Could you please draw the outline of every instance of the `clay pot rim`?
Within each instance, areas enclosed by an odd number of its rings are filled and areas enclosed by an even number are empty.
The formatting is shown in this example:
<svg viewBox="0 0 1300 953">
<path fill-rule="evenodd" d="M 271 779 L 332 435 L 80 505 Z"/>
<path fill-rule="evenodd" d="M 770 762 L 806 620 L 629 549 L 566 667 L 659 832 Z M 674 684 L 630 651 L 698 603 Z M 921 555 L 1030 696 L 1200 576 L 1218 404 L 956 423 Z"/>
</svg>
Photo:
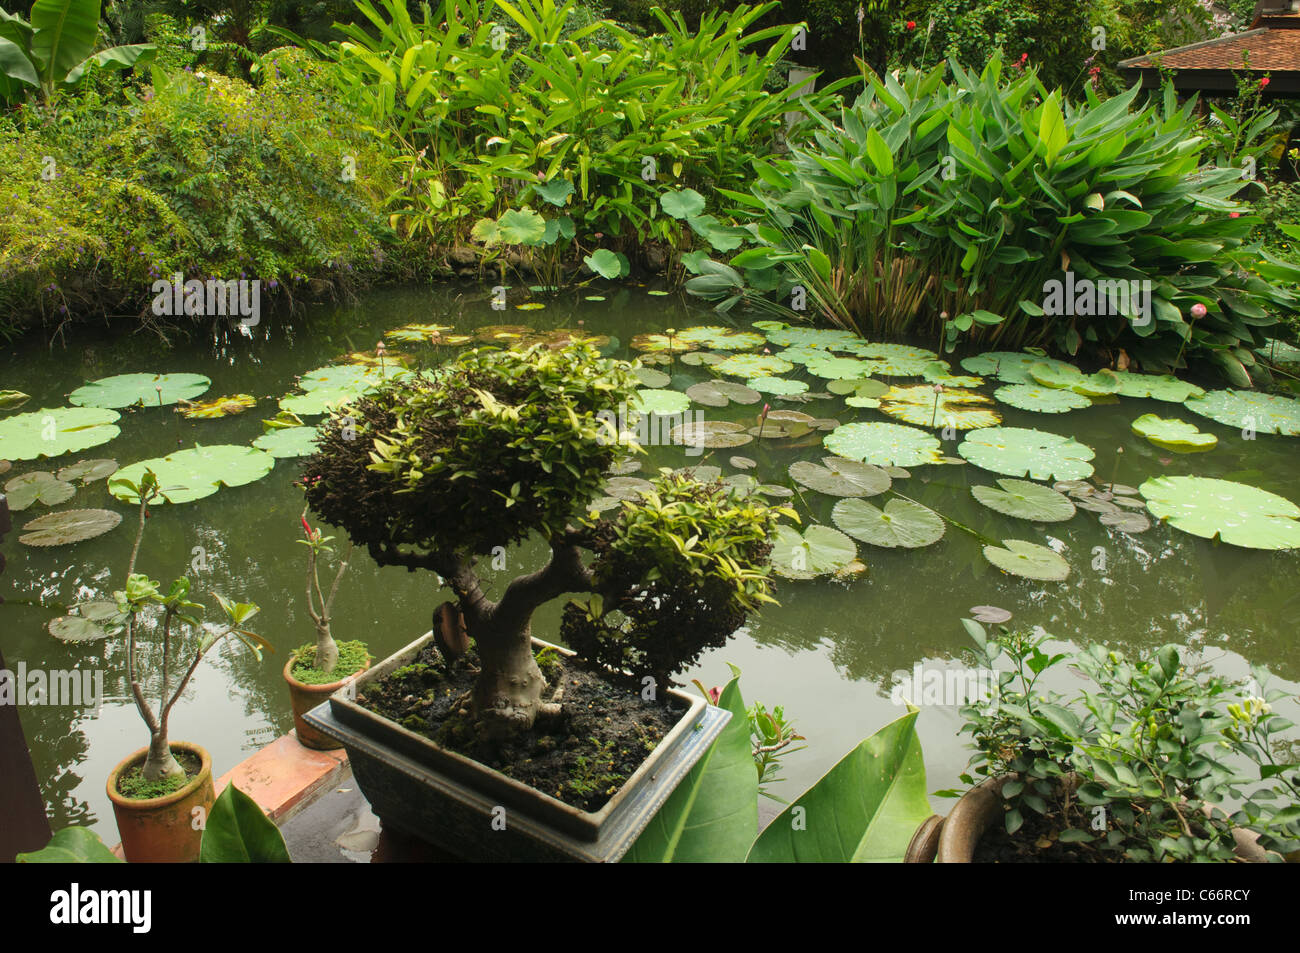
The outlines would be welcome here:
<svg viewBox="0 0 1300 953">
<path fill-rule="evenodd" d="M 170 741 L 169 748 L 174 752 L 178 749 L 200 756 L 201 762 L 200 770 L 184 787 L 170 794 L 148 799 L 128 798 L 118 792 L 117 782 L 122 773 L 146 757 L 149 750 L 148 746 L 140 748 L 118 764 L 110 774 L 106 786 L 108 795 L 115 806 L 131 810 L 149 810 L 166 808 L 182 801 L 194 794 L 203 784 L 210 781 L 212 776 L 212 761 L 208 750 L 196 744 L 184 741 Z"/>
<path fill-rule="evenodd" d="M 282 675 L 287 684 L 293 689 L 314 694 L 332 694 L 340 689 L 350 681 L 355 679 L 368 670 L 374 659 L 367 653 L 367 659 L 361 668 L 337 682 L 325 684 L 309 684 L 301 682 L 293 677 L 291 673 L 297 658 L 297 653 L 291 654 L 284 667 Z"/>
</svg>

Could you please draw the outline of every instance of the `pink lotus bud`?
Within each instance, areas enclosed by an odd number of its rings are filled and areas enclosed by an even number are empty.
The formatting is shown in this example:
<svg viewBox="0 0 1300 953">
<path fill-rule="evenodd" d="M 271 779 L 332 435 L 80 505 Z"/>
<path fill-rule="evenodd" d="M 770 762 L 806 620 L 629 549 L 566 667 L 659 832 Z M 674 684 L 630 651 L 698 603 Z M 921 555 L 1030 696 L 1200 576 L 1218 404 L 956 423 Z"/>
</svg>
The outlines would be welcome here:
<svg viewBox="0 0 1300 953">
<path fill-rule="evenodd" d="M 1204 317 L 1207 312 L 1207 308 L 1200 302 L 1193 304 L 1190 310 L 1192 317 L 1198 319 Z"/>
</svg>

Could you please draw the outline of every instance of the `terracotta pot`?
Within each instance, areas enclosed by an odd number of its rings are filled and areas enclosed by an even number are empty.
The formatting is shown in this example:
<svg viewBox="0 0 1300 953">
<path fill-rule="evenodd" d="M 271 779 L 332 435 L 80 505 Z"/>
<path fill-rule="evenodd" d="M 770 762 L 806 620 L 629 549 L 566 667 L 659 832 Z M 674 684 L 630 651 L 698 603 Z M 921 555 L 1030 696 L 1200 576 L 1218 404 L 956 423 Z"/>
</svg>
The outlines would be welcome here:
<svg viewBox="0 0 1300 953">
<path fill-rule="evenodd" d="M 205 821 L 215 799 L 210 755 L 203 747 L 185 742 L 170 742 L 172 753 L 188 753 L 201 759 L 201 770 L 184 788 L 169 795 L 141 800 L 124 797 L 117 790 L 119 778 L 129 769 L 144 761 L 149 748 L 141 748 L 118 764 L 108 778 L 107 793 L 112 802 L 125 858 L 130 863 L 175 863 L 196 862 L 199 858 L 203 826 L 194 822 L 200 817 Z"/>
<path fill-rule="evenodd" d="M 298 741 L 305 746 L 317 750 L 332 750 L 344 747 L 340 742 L 312 727 L 303 720 L 302 715 L 324 702 L 328 697 L 371 667 L 369 657 L 358 672 L 336 682 L 319 685 L 311 685 L 300 682 L 291 675 L 297 656 L 291 656 L 283 671 L 283 678 L 288 685 Z"/>
<path fill-rule="evenodd" d="M 985 833 L 1004 816 L 1002 786 L 1018 775 L 1005 775 L 986 780 L 963 794 L 946 819 L 934 814 L 919 826 L 904 856 L 907 863 L 972 863 L 976 847 Z M 1232 831 L 1235 843 L 1234 851 L 1239 859 L 1246 862 L 1267 862 L 1268 854 L 1257 844 L 1258 834 L 1234 827 Z M 1081 780 L 1076 773 L 1069 776 L 1072 785 L 1077 786 Z"/>
</svg>

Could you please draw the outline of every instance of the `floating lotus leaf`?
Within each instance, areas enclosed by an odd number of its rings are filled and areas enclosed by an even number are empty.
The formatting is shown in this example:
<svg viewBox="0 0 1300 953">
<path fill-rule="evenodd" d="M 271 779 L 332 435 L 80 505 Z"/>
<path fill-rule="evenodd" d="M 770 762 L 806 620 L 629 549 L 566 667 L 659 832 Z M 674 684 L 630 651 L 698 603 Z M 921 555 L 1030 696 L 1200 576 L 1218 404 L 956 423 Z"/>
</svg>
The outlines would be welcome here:
<svg viewBox="0 0 1300 953">
<path fill-rule="evenodd" d="M 960 431 L 992 427 L 1002 422 L 1001 416 L 993 410 L 980 409 L 981 405 L 991 405 L 992 401 L 988 397 L 973 391 L 958 389 L 946 389 L 940 392 L 935 392 L 932 385 L 922 384 L 909 387 L 892 387 L 881 400 L 881 409 L 883 413 L 912 424 L 928 427 L 951 427 Z"/>
<path fill-rule="evenodd" d="M 110 459 L 91 459 L 79 461 L 59 470 L 56 475 L 57 479 L 68 482 L 79 481 L 85 485 L 114 474 L 118 468 L 117 461 Z"/>
<path fill-rule="evenodd" d="M 625 477 L 613 477 L 607 481 L 605 488 L 608 495 L 620 500 L 635 501 L 640 500 L 642 492 L 653 491 L 653 484 L 649 481 L 641 478 L 624 476 Z"/>
<path fill-rule="evenodd" d="M 407 375 L 409 372 L 406 368 L 391 362 L 383 367 L 359 365 L 331 365 L 315 369 L 300 376 L 298 384 L 301 389 L 308 392 L 318 389 L 352 389 L 359 392 L 379 386 L 382 382 Z"/>
<path fill-rule="evenodd" d="M 386 351 L 382 354 L 373 352 L 352 352 L 339 359 L 334 363 L 344 363 L 378 367 L 397 366 L 408 366 L 409 360 L 406 355 L 397 351 Z"/>
<path fill-rule="evenodd" d="M 973 374 L 987 376 L 996 375 L 1002 382 L 1016 384 L 1030 384 L 1035 383 L 1029 372 L 1030 367 L 1036 364 L 1051 366 L 1073 367 L 1064 362 L 1024 352 L 1005 352 L 996 351 L 965 358 L 960 363 L 962 368 Z"/>
<path fill-rule="evenodd" d="M 679 359 L 682 363 L 688 366 L 708 366 L 715 365 L 726 359 L 726 356 L 709 352 L 693 351 L 681 355 Z"/>
<path fill-rule="evenodd" d="M 196 447 L 175 452 L 164 457 L 144 460 L 121 469 L 109 483 L 109 490 L 117 498 L 129 503 L 138 503 L 139 499 L 131 490 L 118 482 L 123 480 L 138 484 L 147 469 L 153 471 L 159 482 L 163 503 L 183 503 L 201 499 L 216 493 L 221 486 L 236 487 L 251 483 L 266 476 L 274 467 L 275 459 L 271 454 L 249 446 L 218 445 Z"/>
<path fill-rule="evenodd" d="M 897 497 L 888 501 L 882 510 L 863 500 L 857 499 L 845 499 L 836 503 L 832 511 L 832 518 L 837 526 L 852 537 L 876 546 L 888 548 L 917 548 L 931 545 L 943 537 L 945 530 L 944 521 L 937 513 L 918 503 Z"/>
<path fill-rule="evenodd" d="M 92 641 L 113 635 L 115 630 L 93 620 L 78 616 L 69 615 L 55 618 L 48 623 L 47 629 L 52 636 L 66 642 Z"/>
<path fill-rule="evenodd" d="M 1137 488 L 1123 484 L 1115 483 L 1107 484 L 1107 489 L 1113 494 L 1117 496 L 1134 496 L 1140 492 Z"/>
<path fill-rule="evenodd" d="M 857 557 L 856 545 L 849 537 L 829 527 L 818 525 L 810 526 L 804 534 L 785 524 L 776 526 L 771 557 L 772 565 L 777 574 L 790 579 L 808 579 L 840 571 Z"/>
<path fill-rule="evenodd" d="M 847 378 L 866 378 L 871 372 L 868 363 L 857 358 L 847 357 L 836 357 L 827 355 L 819 360 L 810 361 L 807 365 L 807 370 L 813 375 L 831 380 Z"/>
<path fill-rule="evenodd" d="M 799 411 L 784 409 L 769 412 L 765 418 L 769 421 L 773 421 L 783 423 L 795 423 L 812 425 L 816 419 L 810 415 Z"/>
<path fill-rule="evenodd" d="M 881 407 L 881 401 L 876 398 L 860 396 L 853 396 L 845 398 L 846 405 L 854 408 L 875 409 Z"/>
<path fill-rule="evenodd" d="M 43 471 L 34 471 L 13 478 L 4 484 L 4 488 L 10 510 L 16 512 L 21 511 L 38 502 L 48 507 L 65 502 L 75 494 L 75 487 L 70 483 L 57 479 L 53 474 Z"/>
<path fill-rule="evenodd" d="M 669 353 L 643 353 L 638 360 L 644 365 L 671 365 L 674 361 L 673 355 Z"/>
<path fill-rule="evenodd" d="M 1069 520 L 1076 514 L 1075 505 L 1065 496 L 1048 487 L 1022 480 L 1004 478 L 997 481 L 1001 489 L 985 486 L 972 486 L 971 493 L 982 504 L 1000 513 L 1017 518 L 1041 522 L 1055 522 Z"/>
<path fill-rule="evenodd" d="M 688 387 L 685 393 L 689 399 L 704 406 L 715 407 L 725 407 L 730 403 L 730 399 L 714 386 L 714 382 L 701 382 Z"/>
<path fill-rule="evenodd" d="M 302 416 L 311 416 L 323 414 L 352 402 L 364 395 L 366 388 L 348 387 L 317 387 L 304 394 L 290 395 L 281 399 L 277 404 L 282 410 Z"/>
<path fill-rule="evenodd" d="M 59 546 L 78 542 L 105 534 L 118 526 L 122 519 L 121 514 L 103 509 L 73 509 L 46 514 L 26 524 L 18 541 L 27 545 L 39 547 Z"/>
<path fill-rule="evenodd" d="M 252 446 L 269 453 L 276 458 L 290 458 L 308 456 L 316 452 L 317 448 L 316 442 L 319 436 L 319 428 L 303 426 L 276 428 L 265 433 L 252 442 Z"/>
<path fill-rule="evenodd" d="M 769 419 L 749 428 L 746 432 L 756 438 L 767 439 L 791 439 L 803 436 L 811 432 L 813 428 L 809 424 L 801 423 L 776 421 Z"/>
<path fill-rule="evenodd" d="M 537 333 L 534 329 L 524 325 L 489 325 L 478 328 L 474 331 L 473 335 L 476 340 L 484 343 L 506 346 L 537 337 Z"/>
<path fill-rule="evenodd" d="M 972 375 L 955 375 L 951 373 L 948 363 L 941 361 L 931 361 L 925 367 L 922 376 L 927 382 L 942 384 L 946 387 L 974 388 L 984 385 L 984 378 Z"/>
<path fill-rule="evenodd" d="M 676 444 L 688 446 L 701 446 L 708 449 L 728 448 L 742 446 L 755 439 L 745 431 L 743 424 L 727 421 L 699 421 L 685 423 L 674 427 L 670 433 L 670 439 Z"/>
<path fill-rule="evenodd" d="M 891 481 L 887 474 L 877 467 L 845 460 L 833 469 L 803 460 L 790 465 L 789 474 L 799 484 L 811 490 L 831 496 L 844 497 L 861 497 L 877 495 L 888 489 Z M 833 461 L 837 458 L 826 458 Z"/>
<path fill-rule="evenodd" d="M 588 301 L 599 302 L 607 300 L 605 296 L 597 295 L 589 295 L 584 297 L 584 300 Z"/>
<path fill-rule="evenodd" d="M 997 400 L 1019 409 L 1042 413 L 1063 413 L 1092 406 L 1092 401 L 1087 397 L 1070 390 L 1063 390 L 1036 384 L 1008 384 L 995 389 L 994 396 Z"/>
<path fill-rule="evenodd" d="M 740 456 L 733 456 L 729 458 L 729 463 L 734 467 L 745 470 L 752 469 L 757 466 L 757 462 L 751 458 Z"/>
<path fill-rule="evenodd" d="M 702 347 L 714 350 L 727 351 L 741 351 L 761 347 L 765 342 L 763 335 L 755 332 L 740 331 L 733 328 L 717 326 L 704 326 L 689 328 L 678 332 L 677 338 L 689 344 L 694 348 Z"/>
<path fill-rule="evenodd" d="M 802 346 L 821 348 L 829 350 L 843 350 L 861 344 L 861 338 L 853 332 L 844 330 L 801 327 L 786 327 L 778 329 L 764 329 L 764 333 L 768 341 L 781 347 Z"/>
<path fill-rule="evenodd" d="M 1151 528 L 1151 523 L 1147 516 L 1141 513 L 1120 511 L 1102 514 L 1098 519 L 1101 524 L 1118 531 L 1130 534 L 1134 534 L 1147 531 Z"/>
<path fill-rule="evenodd" d="M 1142 500 L 1138 498 L 1125 496 L 1114 496 L 1111 501 L 1116 505 L 1138 509 L 1143 509 L 1145 506 Z"/>
<path fill-rule="evenodd" d="M 625 501 L 616 497 L 610 496 L 603 496 L 592 500 L 588 505 L 586 510 L 590 513 L 597 513 L 604 512 L 622 505 Z"/>
<path fill-rule="evenodd" d="M 758 486 L 757 480 L 752 475 L 746 474 L 732 474 L 722 479 L 722 483 L 735 491 L 741 495 L 746 495 L 757 490 Z"/>
<path fill-rule="evenodd" d="M 1213 450 L 1218 441 L 1215 435 L 1201 432 L 1193 425 L 1182 420 L 1162 418 L 1154 414 L 1145 414 L 1133 421 L 1132 426 L 1133 432 L 1144 437 L 1153 444 L 1177 452 L 1197 452 Z"/>
<path fill-rule="evenodd" d="M 979 622 L 991 624 L 999 624 L 1009 621 L 1012 617 L 1012 613 L 1002 608 L 988 605 L 970 607 L 971 618 Z"/>
<path fill-rule="evenodd" d="M 762 394 L 749 386 L 729 381 L 717 380 L 712 382 L 712 387 L 729 400 L 738 404 L 749 405 L 758 403 L 762 398 Z"/>
<path fill-rule="evenodd" d="M 77 407 L 45 409 L 19 414 L 0 421 L 0 458 L 12 460 L 29 460 L 41 457 L 54 457 L 70 452 L 83 450 L 108 442 L 119 435 L 120 430 L 114 423 L 121 417 L 118 412 L 110 409 Z"/>
<path fill-rule="evenodd" d="M 1116 394 L 1120 388 L 1120 381 L 1115 372 L 1104 369 L 1092 375 L 1086 375 L 1076 368 L 1068 364 L 1039 362 L 1029 366 L 1029 373 L 1035 382 L 1047 387 L 1069 390 L 1084 396 L 1095 397 Z"/>
<path fill-rule="evenodd" d="M 805 365 L 810 363 L 835 358 L 826 349 L 803 345 L 786 348 L 778 352 L 776 356 L 796 364 Z"/>
<path fill-rule="evenodd" d="M 544 332 L 535 332 L 534 337 L 521 339 L 510 344 L 510 348 L 517 350 L 536 344 L 540 344 L 552 350 L 561 350 L 575 344 L 589 344 L 599 349 L 607 347 L 613 339 L 607 335 L 592 335 L 580 330 L 561 328 Z"/>
<path fill-rule="evenodd" d="M 713 483 L 721 478 L 722 472 L 720 467 L 709 465 L 700 465 L 696 466 L 688 466 L 679 468 L 674 471 L 674 475 L 685 477 L 700 483 Z"/>
<path fill-rule="evenodd" d="M 1094 468 L 1090 462 L 1095 455 L 1092 449 L 1066 436 L 1030 429 L 1006 427 L 996 427 L 969 432 L 956 451 L 960 456 L 982 468 L 1005 475 L 1043 480 L 1053 479 L 1064 480 L 1079 479 L 1090 476 Z"/>
<path fill-rule="evenodd" d="M 892 479 L 906 479 L 911 477 L 911 472 L 902 467 L 898 466 L 889 465 L 882 467 Z"/>
<path fill-rule="evenodd" d="M 902 344 L 882 342 L 861 342 L 850 348 L 851 352 L 863 357 L 874 359 L 935 362 L 939 356 L 933 351 L 924 348 Z"/>
<path fill-rule="evenodd" d="M 0 410 L 7 411 L 16 409 L 30 400 L 30 396 L 22 392 L 16 390 L 0 389 Z"/>
<path fill-rule="evenodd" d="M 636 334 L 630 341 L 631 348 L 638 351 L 652 353 L 679 353 L 694 350 L 694 345 L 684 340 L 678 335 L 670 335 L 659 333 Z"/>
<path fill-rule="evenodd" d="M 672 390 L 652 389 L 638 389 L 630 405 L 630 409 L 640 413 L 647 413 L 660 416 L 672 416 L 684 413 L 690 406 L 690 398 L 686 395 Z"/>
<path fill-rule="evenodd" d="M 627 475 L 639 471 L 642 467 L 642 461 L 632 457 L 628 457 L 614 463 L 606 471 L 612 475 Z"/>
<path fill-rule="evenodd" d="M 932 362 L 932 358 L 899 358 L 885 358 L 869 359 L 865 361 L 865 368 L 867 373 L 891 377 L 913 377 L 922 376 L 927 368 Z"/>
<path fill-rule="evenodd" d="M 877 398 L 883 396 L 891 389 L 891 385 L 884 382 L 866 378 L 848 378 L 831 381 L 827 386 L 827 390 L 834 395 L 855 395 L 861 397 Z"/>
<path fill-rule="evenodd" d="M 634 374 L 642 386 L 649 388 L 664 388 L 671 382 L 671 376 L 654 368 L 641 367 L 634 370 Z"/>
<path fill-rule="evenodd" d="M 788 327 L 787 323 L 776 320 L 761 320 L 752 322 L 752 327 L 763 332 L 774 331 L 778 331 Z"/>
<path fill-rule="evenodd" d="M 910 426 L 888 423 L 850 423 L 837 428 L 826 436 L 824 444 L 831 452 L 848 459 L 878 465 L 910 466 L 937 462 L 942 455 L 940 441 L 929 434 Z"/>
<path fill-rule="evenodd" d="M 1070 568 L 1065 559 L 1049 548 L 1022 540 L 1008 539 L 1003 541 L 1003 548 L 987 545 L 983 547 L 983 553 L 990 563 L 1010 574 L 1041 581 L 1062 581 L 1069 577 Z"/>
<path fill-rule="evenodd" d="M 1300 363 L 1300 348 L 1293 344 L 1274 339 L 1269 339 L 1264 346 L 1255 349 L 1257 353 L 1276 363 Z"/>
<path fill-rule="evenodd" d="M 1076 500 L 1076 507 L 1102 515 L 1116 515 L 1123 512 L 1116 504 L 1108 500 L 1096 498 L 1092 496 L 1082 496 Z"/>
<path fill-rule="evenodd" d="M 256 405 L 256 400 L 253 396 L 245 394 L 238 394 L 225 396 L 208 401 L 200 402 L 185 401 L 179 409 L 187 419 L 212 419 L 239 414 Z"/>
<path fill-rule="evenodd" d="M 835 418 L 817 418 L 809 422 L 809 426 L 816 430 L 832 431 L 841 425 L 841 421 Z"/>
<path fill-rule="evenodd" d="M 757 486 L 754 492 L 772 498 L 788 498 L 794 495 L 793 491 L 790 488 L 774 484 L 766 484 Z"/>
<path fill-rule="evenodd" d="M 1181 403 L 1192 397 L 1198 397 L 1206 393 L 1204 389 L 1194 384 L 1180 380 L 1172 375 L 1151 375 L 1122 371 L 1115 374 L 1119 384 L 1118 394 L 1123 397 L 1138 398 L 1149 398 L 1169 402 Z"/>
<path fill-rule="evenodd" d="M 211 384 L 210 379 L 203 375 L 183 373 L 163 374 L 134 373 L 112 376 L 91 382 L 73 391 L 68 397 L 69 403 L 79 406 L 107 408 L 123 408 L 141 404 L 148 406 L 168 405 L 197 397 L 207 391 Z"/>
<path fill-rule="evenodd" d="M 749 379 L 767 376 L 777 376 L 788 372 L 794 368 L 792 363 L 781 358 L 769 355 L 745 354 L 736 354 L 714 365 L 714 369 L 720 373 Z"/>
<path fill-rule="evenodd" d="M 1149 510 L 1155 517 L 1184 532 L 1246 548 L 1273 550 L 1300 548 L 1300 507 L 1282 497 L 1255 487 L 1224 480 L 1186 476 L 1161 476 L 1146 481 L 1139 488 Z"/>
<path fill-rule="evenodd" d="M 1292 435 L 1300 435 L 1300 401 L 1283 396 L 1236 390 L 1217 390 L 1185 401 L 1184 405 L 1188 410 L 1229 426 L 1241 428 L 1251 427 L 1257 433 Z"/>
<path fill-rule="evenodd" d="M 516 310 L 532 311 L 545 309 L 545 304 L 538 302 L 527 302 L 525 303 L 515 305 Z"/>
<path fill-rule="evenodd" d="M 384 336 L 397 341 L 415 343 L 430 343 L 442 345 L 459 345 L 467 343 L 473 339 L 471 335 L 463 334 L 446 334 L 453 328 L 444 325 L 415 323 L 387 331 Z"/>
<path fill-rule="evenodd" d="M 782 396 L 804 393 L 808 391 L 808 383 L 784 378 L 767 376 L 751 379 L 746 383 L 749 388 L 760 393 Z"/>
</svg>

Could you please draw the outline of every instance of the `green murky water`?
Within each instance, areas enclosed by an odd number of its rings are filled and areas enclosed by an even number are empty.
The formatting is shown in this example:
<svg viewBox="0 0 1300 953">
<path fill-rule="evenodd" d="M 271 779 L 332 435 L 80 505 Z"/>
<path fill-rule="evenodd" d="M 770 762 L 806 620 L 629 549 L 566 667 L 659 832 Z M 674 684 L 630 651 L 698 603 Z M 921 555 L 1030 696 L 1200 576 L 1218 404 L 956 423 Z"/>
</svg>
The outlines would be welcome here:
<svg viewBox="0 0 1300 953">
<path fill-rule="evenodd" d="M 1041 626 L 1064 642 L 1106 641 L 1134 651 L 1174 641 L 1191 646 L 1214 671 L 1244 677 L 1247 660 L 1267 664 L 1290 692 L 1300 683 L 1300 552 L 1268 553 L 1215 544 L 1160 525 L 1133 537 L 1106 529 L 1087 511 L 1064 523 L 1037 525 L 999 515 L 972 500 L 969 486 L 994 483 L 999 476 L 968 465 L 916 467 L 898 490 L 986 537 L 1025 539 L 1051 545 L 1069 560 L 1073 573 L 1064 583 L 1037 583 L 1006 576 L 985 561 L 978 538 L 951 525 L 938 545 L 900 552 L 858 545 L 869 574 L 849 584 L 827 579 L 779 583 L 780 606 L 767 609 L 723 649 L 711 652 L 684 678 L 720 685 L 731 661 L 742 668 L 745 698 L 784 706 L 810 746 L 789 758 L 777 793 L 791 799 L 862 738 L 903 712 L 889 697 L 894 676 L 920 662 L 949 667 L 967 642 L 958 620 L 974 605 L 991 604 L 1012 611 L 1015 624 Z M 349 306 L 314 307 L 301 319 L 264 318 L 248 336 L 195 325 L 168 346 L 147 330 L 122 337 L 82 332 L 51 350 L 33 340 L 0 354 L 0 385 L 33 395 L 25 410 L 66 404 L 66 394 L 87 380 L 134 371 L 197 372 L 214 381 L 207 397 L 248 392 L 260 403 L 242 416 L 186 422 L 170 408 L 124 411 L 120 437 L 101 447 L 52 461 L 59 466 L 84 457 L 113 456 L 123 465 L 197 444 L 250 443 L 299 374 L 353 351 L 372 349 L 386 330 L 412 322 L 451 324 L 459 330 L 490 324 L 525 323 L 537 328 L 578 327 L 617 338 L 614 355 L 631 356 L 626 343 L 636 333 L 719 323 L 718 316 L 677 297 L 650 297 L 639 287 L 611 293 L 599 303 L 568 295 L 538 311 L 493 311 L 486 288 L 381 290 Z M 280 460 L 267 479 L 193 503 L 153 509 L 140 566 L 157 580 L 189 572 L 197 590 L 236 594 L 263 607 L 255 627 L 278 651 L 260 664 L 238 646 L 225 646 L 204 662 L 172 719 L 172 736 L 207 746 L 220 774 L 293 725 L 280 672 L 287 652 L 313 636 L 301 603 L 304 586 L 296 460 Z M 69 604 L 119 587 L 134 529 L 128 508 L 110 498 L 102 481 L 80 490 L 69 506 L 118 508 L 128 519 L 113 533 L 71 546 L 36 550 L 8 541 L 9 569 L 0 579 L 0 641 L 9 667 L 103 671 L 105 699 L 99 711 L 28 706 L 20 712 L 54 824 L 91 823 L 107 838 L 116 835 L 103 784 L 114 764 L 148 740 L 126 688 L 124 648 L 115 641 L 63 644 L 46 634 L 44 624 Z M 1246 441 L 1240 432 L 1154 401 L 1128 399 L 1060 415 L 1033 414 L 1000 405 L 1005 424 L 1064 433 L 1095 449 L 1096 479 L 1136 484 L 1153 475 L 1200 475 L 1239 481 L 1300 501 L 1300 439 L 1265 435 Z M 377 566 L 357 553 L 335 608 L 335 636 L 366 639 L 380 659 L 427 630 L 431 608 L 444 598 L 430 576 Z M 828 453 L 817 446 L 782 451 L 764 443 L 688 457 L 682 447 L 653 447 L 640 475 L 658 466 L 705 462 L 736 473 L 727 461 L 735 453 L 755 458 L 760 482 L 790 483 L 785 468 L 797 459 L 819 460 Z M 953 786 L 966 761 L 956 707 L 924 707 L 919 720 L 931 790 Z M 1212 453 L 1179 456 L 1131 434 L 1129 422 L 1147 412 L 1188 418 L 1221 441 Z M 889 420 L 875 410 L 846 408 L 840 398 L 797 405 L 768 397 L 769 403 L 843 421 Z M 504 572 L 481 566 L 496 584 L 539 565 L 546 556 L 539 543 L 511 551 Z M 804 518 L 829 524 L 833 499 L 806 491 L 794 500 Z M 757 407 L 702 408 L 708 419 L 753 419 Z M 534 633 L 554 638 L 559 602 L 537 616 Z M 707 380 L 708 368 L 676 366 L 669 370 Z M 16 464 L 14 474 L 48 467 L 42 461 Z M 41 510 L 15 514 L 16 529 Z M 791 375 L 823 385 L 798 367 Z"/>
</svg>

